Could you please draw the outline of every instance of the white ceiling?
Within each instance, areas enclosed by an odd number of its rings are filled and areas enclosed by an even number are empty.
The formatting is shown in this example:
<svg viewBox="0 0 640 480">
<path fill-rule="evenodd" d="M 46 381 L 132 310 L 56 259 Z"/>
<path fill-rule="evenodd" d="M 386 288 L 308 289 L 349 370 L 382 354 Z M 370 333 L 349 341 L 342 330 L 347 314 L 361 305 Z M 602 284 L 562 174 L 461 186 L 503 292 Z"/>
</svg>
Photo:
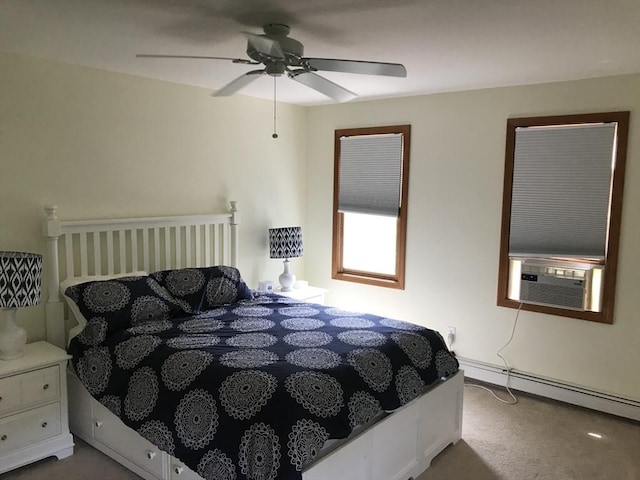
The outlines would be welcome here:
<svg viewBox="0 0 640 480">
<path fill-rule="evenodd" d="M 135 53 L 202 55 L 245 58 L 246 39 L 240 32 L 262 33 L 261 25 L 272 22 L 291 25 L 291 36 L 305 44 L 305 56 L 403 63 L 408 71 L 407 79 L 325 72 L 320 74 L 367 99 L 556 81 L 640 72 L 640 0 L 211 0 L 0 0 L 0 51 L 25 54 L 65 62 L 202 87 L 214 91 L 256 66 L 236 64 L 222 60 L 136 59 Z M 304 105 L 332 103 L 327 97 L 282 76 L 277 80 L 279 101 Z M 273 78 L 263 75 L 239 93 L 267 99 L 273 98 Z"/>
</svg>

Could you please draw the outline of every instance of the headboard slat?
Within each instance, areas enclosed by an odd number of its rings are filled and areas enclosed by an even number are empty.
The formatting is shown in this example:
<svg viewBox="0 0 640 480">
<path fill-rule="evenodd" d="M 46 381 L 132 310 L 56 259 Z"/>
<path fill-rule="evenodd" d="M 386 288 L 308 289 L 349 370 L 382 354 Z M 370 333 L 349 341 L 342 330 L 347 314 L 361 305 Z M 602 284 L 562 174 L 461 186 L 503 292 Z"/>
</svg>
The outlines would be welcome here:
<svg viewBox="0 0 640 480">
<path fill-rule="evenodd" d="M 202 225 L 196 225 L 194 234 L 195 248 L 195 262 L 198 266 L 202 265 L 201 261 L 202 257 L 201 252 L 201 244 L 200 240 L 203 227 Z"/>
<path fill-rule="evenodd" d="M 229 252 L 228 245 L 224 244 L 222 246 L 221 244 L 222 255 L 224 260 L 222 261 L 228 261 L 229 256 Z M 221 226 L 221 227 L 223 231 L 223 235 L 229 235 L 229 225 L 225 225 L 227 224 Z"/>
<path fill-rule="evenodd" d="M 114 251 L 113 231 L 111 230 L 106 231 L 107 243 L 107 273 L 111 275 L 115 273 L 114 264 Z"/>
<path fill-rule="evenodd" d="M 73 276 L 76 274 L 73 270 L 73 257 L 68 253 L 73 251 L 72 248 L 72 235 L 65 235 L 65 253 L 66 251 L 65 266 L 66 270 L 65 274 L 68 276 Z"/>
<path fill-rule="evenodd" d="M 196 261 L 194 264 L 192 256 L 191 233 L 192 229 L 198 226 L 185 226 L 185 260 L 187 265 L 191 264 L 198 265 Z"/>
<path fill-rule="evenodd" d="M 213 246 L 213 261 L 215 264 L 220 263 L 220 252 L 219 245 L 216 244 L 214 239 Z M 215 226 L 213 226 L 213 233 L 214 237 L 216 236 L 217 232 L 215 231 L 219 229 L 219 227 Z"/>
<path fill-rule="evenodd" d="M 204 227 L 205 241 L 205 249 L 204 251 L 205 255 L 205 259 L 204 257 L 205 264 L 209 264 L 211 261 L 211 248 L 208 247 L 211 246 L 210 233 L 211 228 L 209 225 L 205 225 Z"/>
<path fill-rule="evenodd" d="M 138 247 L 139 249 L 138 240 L 138 229 L 133 228 L 130 232 L 131 244 L 131 259 L 132 265 L 131 269 L 134 271 L 139 270 L 138 253 Z"/>
<path fill-rule="evenodd" d="M 119 264 L 118 273 L 122 273 L 127 271 L 126 265 L 126 254 L 125 235 L 126 231 L 122 229 L 118 230 L 119 252 Z"/>
<path fill-rule="evenodd" d="M 93 254 L 94 270 L 97 275 L 102 275 L 101 247 L 101 237 L 100 232 L 92 231 L 93 250 Z"/>
<path fill-rule="evenodd" d="M 87 233 L 82 231 L 79 235 L 80 257 L 81 276 L 88 276 L 88 267 L 87 262 L 88 264 L 87 249 Z"/>
<path fill-rule="evenodd" d="M 175 250 L 175 264 L 177 268 L 182 268 L 182 257 L 181 240 L 183 227 L 178 225 L 175 229 L 175 239 L 174 244 Z"/>
<path fill-rule="evenodd" d="M 171 233 L 172 227 L 161 229 L 164 233 L 164 237 L 165 243 L 164 241 L 165 251 L 165 258 L 164 269 L 167 269 L 171 262 Z"/>
<path fill-rule="evenodd" d="M 154 253 L 155 257 L 154 270 L 160 270 L 160 234 L 159 236 L 160 229 L 156 227 L 157 228 L 153 228 L 154 236 Z M 150 267 L 147 271 L 151 270 L 151 268 Z"/>
<path fill-rule="evenodd" d="M 148 272 L 150 268 L 149 263 L 149 249 L 145 248 L 143 250 L 143 269 Z M 145 228 L 146 229 L 142 229 L 142 239 L 143 245 L 150 245 L 149 242 L 149 230 Z"/>
</svg>

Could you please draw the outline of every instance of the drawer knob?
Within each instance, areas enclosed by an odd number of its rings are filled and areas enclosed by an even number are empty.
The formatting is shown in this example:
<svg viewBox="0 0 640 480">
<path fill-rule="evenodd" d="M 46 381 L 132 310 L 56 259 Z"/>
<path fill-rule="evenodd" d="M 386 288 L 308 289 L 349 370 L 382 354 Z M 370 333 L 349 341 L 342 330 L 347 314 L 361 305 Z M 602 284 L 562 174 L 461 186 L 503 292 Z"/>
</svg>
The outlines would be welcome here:
<svg viewBox="0 0 640 480">
<path fill-rule="evenodd" d="M 179 466 L 175 466 L 174 469 L 175 474 L 177 475 L 181 475 L 183 473 L 184 469 L 183 467 Z"/>
<path fill-rule="evenodd" d="M 148 449 L 147 454 L 148 459 L 152 459 L 156 456 L 156 452 L 154 451 L 149 450 Z"/>
<path fill-rule="evenodd" d="M 94 424 L 96 428 L 100 428 L 103 424 L 103 422 L 99 420 L 96 420 Z"/>
<path fill-rule="evenodd" d="M 6 435 L 2 435 L 0 438 L 1 441 L 3 441 L 7 440 L 7 435 L 5 434 Z"/>
<path fill-rule="evenodd" d="M 48 383 L 43 385 L 43 389 L 46 390 L 49 388 L 49 384 Z"/>
<path fill-rule="evenodd" d="M 46 421 L 42 423 L 41 426 L 42 428 L 46 428 L 48 424 L 47 423 Z"/>
</svg>

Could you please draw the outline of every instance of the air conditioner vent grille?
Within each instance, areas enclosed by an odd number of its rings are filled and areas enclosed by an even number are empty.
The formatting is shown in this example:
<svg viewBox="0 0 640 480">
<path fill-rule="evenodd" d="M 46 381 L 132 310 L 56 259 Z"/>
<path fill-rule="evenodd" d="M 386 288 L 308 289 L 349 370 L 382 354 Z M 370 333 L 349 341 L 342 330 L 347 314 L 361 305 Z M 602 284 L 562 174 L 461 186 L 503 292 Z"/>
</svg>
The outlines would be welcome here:
<svg viewBox="0 0 640 480">
<path fill-rule="evenodd" d="M 580 280 L 559 279 L 552 277 L 539 277 L 535 279 L 526 279 L 523 277 L 538 277 L 524 274 L 523 273 L 521 283 L 521 301 L 562 307 L 580 310 L 584 310 L 584 281 Z M 545 282 L 545 280 L 559 280 L 567 285 L 560 284 L 553 282 Z"/>
</svg>

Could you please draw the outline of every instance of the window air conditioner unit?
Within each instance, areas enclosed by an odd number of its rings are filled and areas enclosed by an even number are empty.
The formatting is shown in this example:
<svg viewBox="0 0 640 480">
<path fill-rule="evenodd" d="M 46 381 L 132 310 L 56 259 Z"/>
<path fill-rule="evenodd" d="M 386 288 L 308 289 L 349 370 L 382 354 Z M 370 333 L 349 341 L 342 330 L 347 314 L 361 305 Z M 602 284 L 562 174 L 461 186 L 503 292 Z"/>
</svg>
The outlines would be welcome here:
<svg viewBox="0 0 640 480">
<path fill-rule="evenodd" d="M 525 261 L 521 265 L 520 292 L 520 302 L 529 303 L 585 311 L 588 303 L 588 286 L 591 270 L 587 269 L 560 267 L 556 264 L 537 260 Z"/>
</svg>

